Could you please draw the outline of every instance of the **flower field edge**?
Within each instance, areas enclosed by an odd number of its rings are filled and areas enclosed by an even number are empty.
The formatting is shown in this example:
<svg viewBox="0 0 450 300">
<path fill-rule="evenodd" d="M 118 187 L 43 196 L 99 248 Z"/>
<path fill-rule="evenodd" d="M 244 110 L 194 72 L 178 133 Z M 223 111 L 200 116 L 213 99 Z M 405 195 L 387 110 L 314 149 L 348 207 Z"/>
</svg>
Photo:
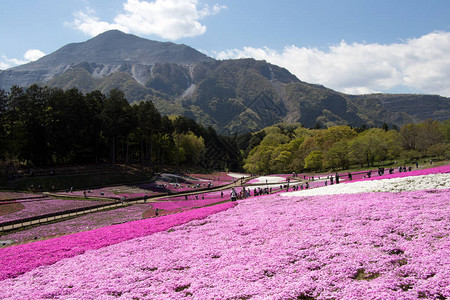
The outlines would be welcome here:
<svg viewBox="0 0 450 300">
<path fill-rule="evenodd" d="M 100 228 L 89 231 L 75 233 L 51 239 L 13 246 L 0 249 L 0 281 L 10 278 L 14 278 L 29 271 L 41 266 L 54 264 L 60 260 L 82 254 L 89 250 L 93 250 L 97 249 L 169 229 L 175 226 L 181 225 L 193 220 L 199 220 L 233 207 L 237 204 L 228 202 L 212 206 L 204 207 L 174 214 L 153 218 L 129 222 Z"/>
</svg>

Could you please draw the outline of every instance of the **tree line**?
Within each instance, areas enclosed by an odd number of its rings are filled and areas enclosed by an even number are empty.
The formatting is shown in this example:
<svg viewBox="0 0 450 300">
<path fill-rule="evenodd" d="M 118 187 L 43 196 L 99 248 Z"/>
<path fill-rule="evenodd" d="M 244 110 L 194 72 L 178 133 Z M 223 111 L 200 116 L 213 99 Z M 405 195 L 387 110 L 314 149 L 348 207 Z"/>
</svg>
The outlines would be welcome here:
<svg viewBox="0 0 450 300">
<path fill-rule="evenodd" d="M 154 168 L 165 165 L 179 165 L 183 164 L 200 165 L 204 168 L 238 168 L 242 160 L 235 142 L 227 137 L 218 136 L 212 127 L 206 128 L 183 116 L 162 116 L 151 101 L 143 101 L 133 105 L 129 104 L 122 91 L 114 89 L 105 94 L 95 91 L 85 94 L 74 88 L 67 90 L 33 85 L 27 88 L 13 86 L 9 92 L 0 89 L 0 154 L 4 165 L 15 163 L 27 166 L 43 166 L 107 162 L 136 163 Z M 214 156 L 224 158 L 220 160 L 208 156 L 208 149 L 214 149 Z M 221 147 L 224 143 L 228 147 Z"/>
<path fill-rule="evenodd" d="M 374 163 L 384 161 L 413 162 L 425 157 L 432 157 L 443 159 L 450 157 L 450 120 L 443 122 L 427 120 L 421 123 L 404 125 L 399 129 L 389 129 L 386 124 L 381 128 L 353 128 L 349 126 L 336 126 L 324 129 L 307 129 L 298 124 L 280 124 L 269 127 L 251 136 L 250 145 L 256 145 L 247 149 L 244 168 L 248 172 L 269 174 L 286 173 L 304 171 L 317 171 L 333 169 L 347 169 L 352 165 L 372 167 Z"/>
<path fill-rule="evenodd" d="M 244 171 L 251 173 L 285 173 L 331 169 L 346 169 L 353 165 L 372 166 L 378 161 L 395 160 L 411 161 L 426 157 L 448 158 L 450 153 L 450 120 L 439 122 L 430 120 L 389 130 L 386 124 L 381 128 L 353 128 L 349 126 L 337 126 L 321 129 L 308 129 L 299 124 L 277 124 L 257 132 L 231 136 L 219 136 L 211 126 L 206 128 L 183 116 L 162 116 L 151 101 L 146 101 L 130 104 L 121 90 L 113 89 L 106 94 L 96 91 L 84 94 L 76 88 L 65 90 L 33 85 L 27 88 L 13 86 L 9 92 L 0 89 L 0 159 L 5 166 L 14 163 L 26 166 L 45 166 L 107 162 L 114 166 L 116 162 L 140 164 L 144 167 L 156 169 L 164 165 L 187 165 L 206 169 Z"/>
</svg>

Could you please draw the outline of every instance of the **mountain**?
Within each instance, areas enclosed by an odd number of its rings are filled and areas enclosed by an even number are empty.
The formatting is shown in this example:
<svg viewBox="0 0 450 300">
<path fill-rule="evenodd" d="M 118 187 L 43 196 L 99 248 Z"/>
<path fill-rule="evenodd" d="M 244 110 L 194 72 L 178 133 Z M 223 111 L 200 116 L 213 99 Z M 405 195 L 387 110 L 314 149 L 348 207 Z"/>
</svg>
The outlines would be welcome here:
<svg viewBox="0 0 450 300">
<path fill-rule="evenodd" d="M 192 65 L 204 61 L 211 61 L 212 59 L 188 46 L 165 42 L 152 41 L 116 30 L 112 30 L 103 33 L 85 42 L 69 44 L 50 54 L 36 61 L 0 72 L 0 88 L 7 89 L 13 85 L 26 86 L 38 82 L 46 82 L 67 72 L 76 69 L 80 64 L 86 68 L 94 78 L 100 78 L 127 68 L 132 73 L 136 80 L 147 77 L 151 72 L 150 66 L 160 63 L 171 63 L 181 65 Z"/>
<path fill-rule="evenodd" d="M 299 122 L 307 127 L 341 125 L 366 126 L 380 126 L 384 123 L 398 126 L 431 118 L 438 120 L 447 120 L 450 116 L 450 98 L 433 95 L 400 95 L 378 94 L 357 96 L 340 93 L 324 87 L 303 82 L 283 68 L 261 61 L 245 59 L 217 61 L 185 45 L 152 41 L 114 30 L 103 33 L 85 42 L 70 44 L 36 61 L 0 72 L 0 89 L 9 89 L 12 85 L 27 86 L 36 83 L 65 89 L 76 87 L 85 93 L 96 89 L 105 93 L 114 88 L 121 88 L 130 102 L 152 100 L 163 114 L 182 114 L 192 118 L 206 126 L 212 126 L 224 134 L 241 133 L 257 130 L 281 122 Z"/>
</svg>

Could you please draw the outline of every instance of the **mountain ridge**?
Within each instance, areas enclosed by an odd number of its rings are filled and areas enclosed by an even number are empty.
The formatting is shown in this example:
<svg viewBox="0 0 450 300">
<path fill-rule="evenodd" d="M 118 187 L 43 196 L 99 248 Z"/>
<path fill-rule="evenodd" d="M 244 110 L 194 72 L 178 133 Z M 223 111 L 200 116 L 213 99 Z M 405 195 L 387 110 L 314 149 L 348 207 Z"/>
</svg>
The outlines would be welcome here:
<svg viewBox="0 0 450 300">
<path fill-rule="evenodd" d="M 380 126 L 384 123 L 398 126 L 431 118 L 442 121 L 450 118 L 450 98 L 433 95 L 396 95 L 389 94 L 349 95 L 318 85 L 310 84 L 302 81 L 285 69 L 269 63 L 252 59 L 216 60 L 188 46 L 166 42 L 152 41 L 118 31 L 112 30 L 101 34 L 84 42 L 69 44 L 36 61 L 0 72 L 0 89 L 8 89 L 11 85 L 28 86 L 34 83 L 65 89 L 76 87 L 83 92 L 98 90 L 105 93 L 114 88 L 121 88 L 130 102 L 146 101 L 151 100 L 163 114 L 182 114 L 192 118 L 204 125 L 211 126 L 228 134 L 257 130 L 281 122 L 299 122 L 308 127 L 342 125 L 360 126 L 364 124 L 368 126 Z"/>
<path fill-rule="evenodd" d="M 208 61 L 213 59 L 198 51 L 190 47 L 183 44 L 175 44 L 171 42 L 161 42 L 145 39 L 131 34 L 127 34 L 117 30 L 111 30 L 100 34 L 84 42 L 67 44 L 54 52 L 41 58 L 34 62 L 12 68 L 12 70 L 27 70 L 38 67 L 45 66 L 55 67 L 61 65 L 71 65 L 85 62 L 101 64 L 120 65 L 124 62 L 132 64 L 151 65 L 157 63 L 194 64 L 203 61 Z"/>
</svg>

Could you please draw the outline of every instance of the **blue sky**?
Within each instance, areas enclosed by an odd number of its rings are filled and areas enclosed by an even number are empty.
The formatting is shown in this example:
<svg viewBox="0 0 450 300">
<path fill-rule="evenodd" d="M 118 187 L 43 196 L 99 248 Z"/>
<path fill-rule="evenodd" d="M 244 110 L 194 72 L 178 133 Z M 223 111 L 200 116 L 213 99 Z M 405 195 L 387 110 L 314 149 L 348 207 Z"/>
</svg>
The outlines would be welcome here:
<svg viewBox="0 0 450 300">
<path fill-rule="evenodd" d="M 239 0 L 34 0 L 0 0 L 0 69 L 6 69 L 33 60 L 50 53 L 69 43 L 84 41 L 108 29 L 118 29 L 149 39 L 186 44 L 217 59 L 251 57 L 264 60 L 286 68 L 303 81 L 319 84 L 340 91 L 353 94 L 378 92 L 439 94 L 450 97 L 450 0 L 308 0 L 283 0 L 273 1 Z"/>
</svg>

